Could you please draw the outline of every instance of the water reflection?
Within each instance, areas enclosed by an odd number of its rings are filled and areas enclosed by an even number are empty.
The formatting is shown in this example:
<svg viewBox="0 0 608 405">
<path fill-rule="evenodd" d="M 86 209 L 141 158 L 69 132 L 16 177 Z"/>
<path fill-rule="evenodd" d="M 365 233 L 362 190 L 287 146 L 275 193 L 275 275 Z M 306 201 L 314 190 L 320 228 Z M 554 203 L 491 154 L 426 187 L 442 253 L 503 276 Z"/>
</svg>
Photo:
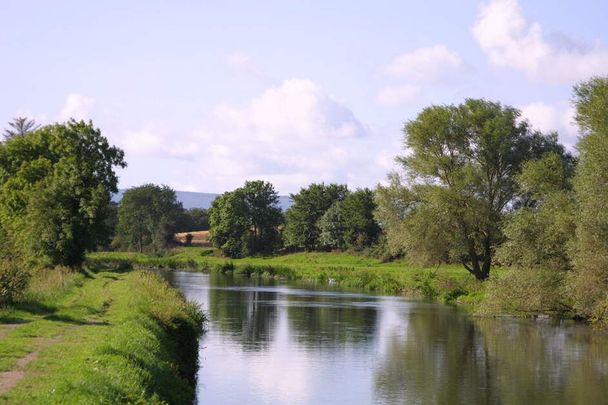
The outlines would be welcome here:
<svg viewBox="0 0 608 405">
<path fill-rule="evenodd" d="M 562 403 L 606 403 L 608 396 L 608 339 L 580 325 L 558 325 L 514 320 L 472 319 L 454 308 L 397 298 L 314 290 L 304 286 L 259 281 L 238 277 L 176 272 L 167 274 L 173 284 L 180 287 L 186 296 L 201 303 L 209 317 L 208 331 L 201 341 L 198 402 L 213 404 L 247 403 L 251 404 L 412 403 L 477 403 L 481 404 Z"/>
</svg>

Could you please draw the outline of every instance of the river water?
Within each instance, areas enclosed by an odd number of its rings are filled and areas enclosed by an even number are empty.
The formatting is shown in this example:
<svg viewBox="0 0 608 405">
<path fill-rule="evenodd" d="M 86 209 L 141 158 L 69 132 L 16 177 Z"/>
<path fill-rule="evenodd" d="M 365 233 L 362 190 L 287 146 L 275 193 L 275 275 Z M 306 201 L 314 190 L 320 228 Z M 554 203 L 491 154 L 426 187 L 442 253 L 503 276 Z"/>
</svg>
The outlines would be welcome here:
<svg viewBox="0 0 608 405">
<path fill-rule="evenodd" d="M 608 338 L 583 325 L 512 319 L 476 319 L 453 307 L 402 298 L 315 289 L 309 286 L 251 279 L 230 275 L 172 272 L 166 275 L 172 284 L 180 288 L 186 297 L 201 304 L 209 319 L 207 330 L 200 342 L 197 403 L 204 404 L 516 404 L 608 404 Z"/>
</svg>

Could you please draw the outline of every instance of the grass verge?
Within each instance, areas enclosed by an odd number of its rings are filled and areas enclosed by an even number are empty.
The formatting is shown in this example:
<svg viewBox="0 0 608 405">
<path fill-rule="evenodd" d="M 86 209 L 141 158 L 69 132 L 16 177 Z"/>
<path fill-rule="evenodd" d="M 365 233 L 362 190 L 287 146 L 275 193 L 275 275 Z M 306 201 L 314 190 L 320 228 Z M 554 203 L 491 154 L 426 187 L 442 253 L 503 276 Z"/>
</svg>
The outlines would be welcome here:
<svg viewBox="0 0 608 405">
<path fill-rule="evenodd" d="M 203 319 L 201 311 L 196 305 L 186 302 L 178 291 L 171 288 L 155 274 L 141 271 L 127 271 L 123 268 L 112 271 L 95 271 L 71 272 L 66 269 L 44 270 L 34 275 L 29 290 L 21 301 L 12 307 L 0 309 L 0 376 L 5 382 L 0 381 L 0 402 L 37 404 L 94 403 L 191 403 L 194 395 L 194 378 L 196 366 L 197 342 Z"/>
</svg>

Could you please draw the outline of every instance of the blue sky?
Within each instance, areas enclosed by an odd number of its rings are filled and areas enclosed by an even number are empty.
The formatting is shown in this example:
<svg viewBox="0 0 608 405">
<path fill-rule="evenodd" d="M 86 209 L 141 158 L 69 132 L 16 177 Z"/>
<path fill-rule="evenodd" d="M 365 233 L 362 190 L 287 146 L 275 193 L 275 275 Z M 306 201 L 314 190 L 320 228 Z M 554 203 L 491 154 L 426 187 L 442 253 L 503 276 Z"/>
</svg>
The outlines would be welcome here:
<svg viewBox="0 0 608 405">
<path fill-rule="evenodd" d="M 571 85 L 594 74 L 608 74 L 608 3 L 597 1 L 381 1 L 158 1 L 103 2 L 6 0 L 0 3 L 0 93 L 0 121 L 5 122 L 18 115 L 29 115 L 41 123 L 61 121 L 71 117 L 91 119 L 110 140 L 125 150 L 129 167 L 119 172 L 123 188 L 148 182 L 163 183 L 180 190 L 222 192 L 255 178 L 272 181 L 281 193 L 294 192 L 311 182 L 346 182 L 352 187 L 374 186 L 394 168 L 393 157 L 402 152 L 402 125 L 429 104 L 461 102 L 465 97 L 482 97 L 517 106 L 539 130 L 558 131 L 563 142 L 571 147 L 576 141 L 576 129 L 571 123 Z"/>
</svg>

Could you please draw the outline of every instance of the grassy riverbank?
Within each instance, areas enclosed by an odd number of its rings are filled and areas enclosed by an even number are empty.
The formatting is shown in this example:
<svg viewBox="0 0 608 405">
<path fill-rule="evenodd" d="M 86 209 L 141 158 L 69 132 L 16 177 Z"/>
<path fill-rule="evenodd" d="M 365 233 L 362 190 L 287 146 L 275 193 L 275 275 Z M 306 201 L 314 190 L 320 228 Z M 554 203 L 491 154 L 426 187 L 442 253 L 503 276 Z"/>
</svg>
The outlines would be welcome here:
<svg viewBox="0 0 608 405">
<path fill-rule="evenodd" d="M 14 306 L 0 310 L 0 402 L 15 403 L 191 403 L 194 390 L 193 379 L 196 365 L 197 339 L 201 330 L 202 314 L 197 306 L 186 302 L 179 293 L 153 273 L 125 270 L 72 272 L 67 269 L 41 270 L 33 276 L 27 294 Z"/>
<path fill-rule="evenodd" d="M 460 265 L 443 265 L 431 268 L 416 267 L 404 261 L 383 262 L 369 257 L 344 253 L 297 253 L 264 257 L 249 257 L 241 259 L 229 259 L 219 256 L 214 249 L 190 247 L 188 248 L 177 248 L 162 255 L 152 255 L 124 252 L 99 252 L 90 254 L 88 260 L 93 263 L 126 263 L 148 267 L 180 268 L 198 271 L 232 271 L 238 274 L 273 277 L 297 280 L 307 280 L 324 284 L 328 283 L 346 288 L 355 288 L 377 293 L 417 295 L 438 299 L 444 302 L 458 302 L 464 304 L 470 304 L 478 301 L 483 291 L 483 286 Z"/>
</svg>

